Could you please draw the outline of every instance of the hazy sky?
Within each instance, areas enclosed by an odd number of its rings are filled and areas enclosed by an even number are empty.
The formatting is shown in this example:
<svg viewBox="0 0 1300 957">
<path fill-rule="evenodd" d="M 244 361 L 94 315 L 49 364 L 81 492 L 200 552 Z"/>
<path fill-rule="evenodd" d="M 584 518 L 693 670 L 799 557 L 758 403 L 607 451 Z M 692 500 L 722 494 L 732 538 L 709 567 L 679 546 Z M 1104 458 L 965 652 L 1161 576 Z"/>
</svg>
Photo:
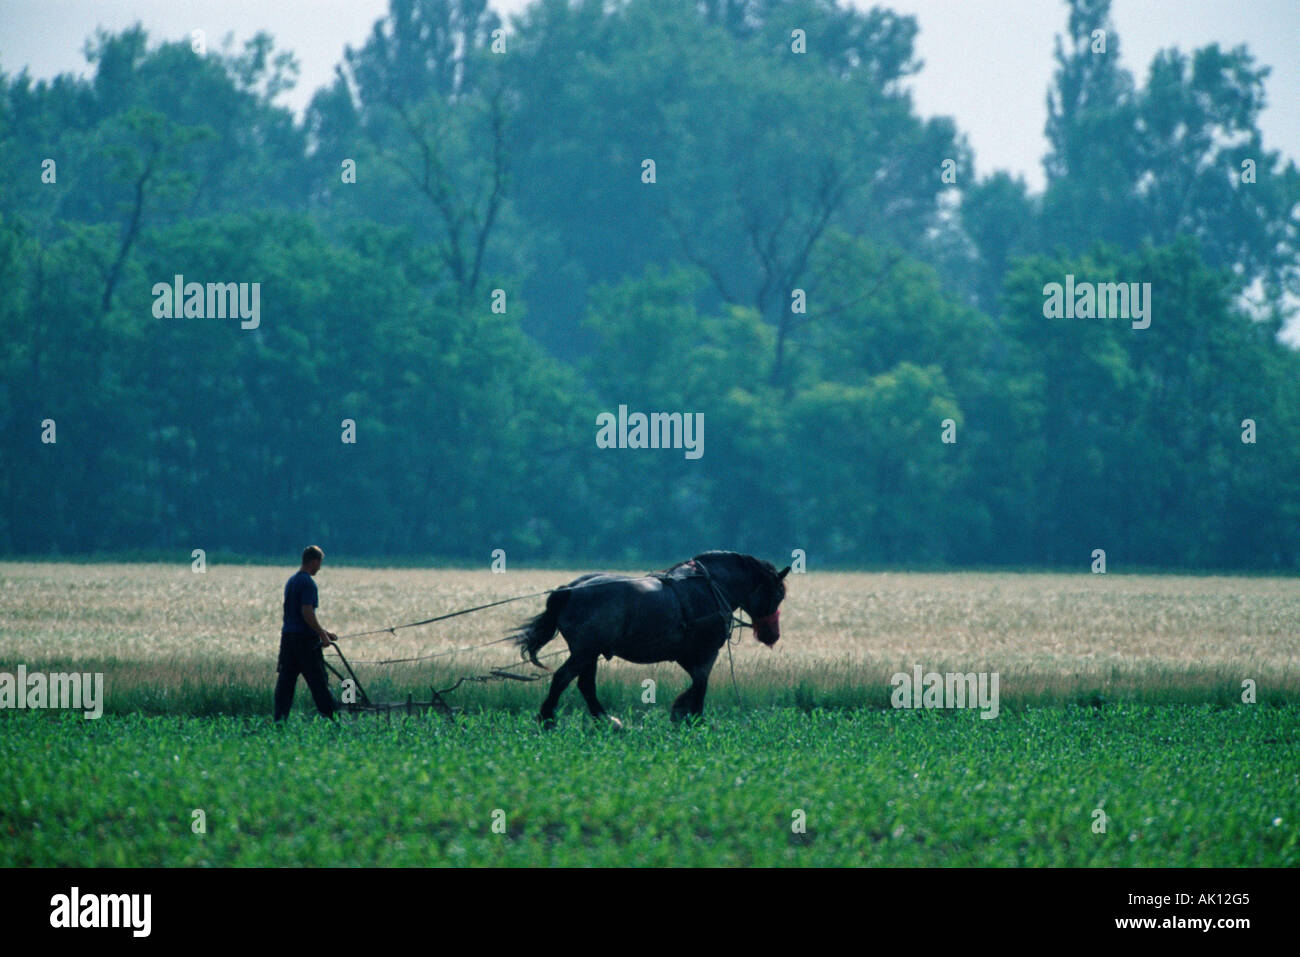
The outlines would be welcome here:
<svg viewBox="0 0 1300 957">
<path fill-rule="evenodd" d="M 856 0 L 858 6 L 884 5 L 916 16 L 919 24 L 918 53 L 925 66 L 911 84 L 920 113 L 952 115 L 974 148 L 978 173 L 1004 168 L 1023 175 L 1033 188 L 1041 188 L 1046 89 L 1051 79 L 1053 36 L 1065 28 L 1066 6 L 1055 0 L 903 0 L 880 4 Z M 283 101 L 300 110 L 315 89 L 328 82 L 345 44 L 358 45 L 387 7 L 387 0 L 0 0 L 0 69 L 13 74 L 28 66 L 36 77 L 86 69 L 81 49 L 98 24 L 116 31 L 139 19 L 154 38 L 181 38 L 202 27 L 213 47 L 231 30 L 240 41 L 262 28 L 273 34 L 279 47 L 294 51 L 301 65 L 300 84 Z M 1188 51 L 1215 41 L 1226 47 L 1245 42 L 1260 62 L 1273 67 L 1266 88 L 1270 105 L 1261 118 L 1266 147 L 1300 158 L 1300 0 L 1114 0 L 1111 13 L 1120 39 L 1122 60 L 1142 84 L 1154 52 L 1173 45 Z M 493 7 L 505 14 L 523 9 L 528 0 L 493 0 Z"/>
</svg>

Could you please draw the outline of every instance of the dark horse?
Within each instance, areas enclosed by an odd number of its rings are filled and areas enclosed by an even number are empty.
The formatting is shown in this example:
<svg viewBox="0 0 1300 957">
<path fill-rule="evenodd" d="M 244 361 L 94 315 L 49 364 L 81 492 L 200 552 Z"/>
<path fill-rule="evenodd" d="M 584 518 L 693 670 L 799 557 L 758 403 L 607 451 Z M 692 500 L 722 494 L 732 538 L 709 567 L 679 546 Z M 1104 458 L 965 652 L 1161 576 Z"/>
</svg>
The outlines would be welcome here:
<svg viewBox="0 0 1300 957">
<path fill-rule="evenodd" d="M 790 568 L 778 572 L 771 563 L 737 552 L 708 551 L 662 572 L 640 577 L 603 573 L 586 574 L 549 594 L 544 612 L 525 623 L 514 636 L 524 655 L 542 668 L 535 655 L 559 631 L 569 646 L 570 656 L 556 671 L 538 718 L 546 727 L 553 724 L 557 700 L 574 677 L 593 717 L 600 718 L 606 713 L 596 696 L 595 680 L 599 656 L 618 657 L 637 663 L 677 661 L 690 675 L 693 683 L 673 702 L 672 719 L 702 714 L 708 678 L 719 652 L 730 634 L 735 610 L 740 607 L 751 617 L 756 638 L 770 647 L 779 639 L 778 608 L 785 595 L 784 579 Z"/>
</svg>

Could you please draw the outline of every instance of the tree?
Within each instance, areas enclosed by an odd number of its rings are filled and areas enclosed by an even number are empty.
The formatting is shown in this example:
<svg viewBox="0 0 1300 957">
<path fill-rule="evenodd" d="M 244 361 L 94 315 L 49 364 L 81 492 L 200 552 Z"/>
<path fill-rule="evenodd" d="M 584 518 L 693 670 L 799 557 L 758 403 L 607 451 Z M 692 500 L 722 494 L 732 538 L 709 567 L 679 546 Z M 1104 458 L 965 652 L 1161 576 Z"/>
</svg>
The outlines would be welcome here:
<svg viewBox="0 0 1300 957">
<path fill-rule="evenodd" d="M 404 185 L 399 188 L 373 173 L 359 177 L 361 199 L 349 209 L 387 205 L 391 222 L 413 225 L 428 240 L 462 302 L 469 302 L 480 292 L 493 235 L 506 201 L 509 176 L 508 95 L 490 47 L 500 21 L 483 0 L 391 0 L 388 16 L 379 21 L 361 49 L 347 48 L 337 83 L 312 101 L 309 122 L 317 137 L 317 155 L 327 158 L 320 168 L 337 170 L 341 158 L 375 159 L 382 170 L 394 172 Z M 422 201 L 420 210 L 404 199 L 403 192 L 413 192 Z M 366 140 L 367 153 L 357 156 L 358 135 Z M 431 212 L 435 228 L 425 227 Z"/>
<path fill-rule="evenodd" d="M 1186 56 L 1175 49 L 1160 52 L 1152 63 L 1146 87 L 1136 89 L 1131 75 L 1119 66 L 1119 40 L 1109 19 L 1110 0 L 1071 0 L 1068 37 L 1056 40 L 1058 68 L 1049 96 L 1047 187 L 1043 200 L 1043 229 L 1071 252 L 1081 252 L 1100 239 L 1134 251 L 1143 241 L 1163 246 L 1182 236 L 1196 237 L 1208 265 L 1230 271 L 1240 290 L 1261 284 L 1276 332 L 1286 317 L 1281 294 L 1300 290 L 1300 170 L 1263 146 L 1257 125 L 1268 69 L 1258 67 L 1243 47 L 1224 52 L 1214 44 Z"/>
</svg>

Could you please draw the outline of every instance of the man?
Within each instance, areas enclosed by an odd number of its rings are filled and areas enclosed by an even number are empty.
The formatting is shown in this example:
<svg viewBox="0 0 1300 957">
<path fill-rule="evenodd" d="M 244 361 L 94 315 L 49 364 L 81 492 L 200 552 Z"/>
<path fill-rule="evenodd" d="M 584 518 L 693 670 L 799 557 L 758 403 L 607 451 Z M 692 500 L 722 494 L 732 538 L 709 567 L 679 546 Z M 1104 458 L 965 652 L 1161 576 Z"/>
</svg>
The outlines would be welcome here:
<svg viewBox="0 0 1300 957">
<path fill-rule="evenodd" d="M 286 583 L 284 592 L 283 621 L 277 670 L 279 674 L 274 693 L 274 720 L 279 721 L 289 716 L 299 674 L 304 677 L 320 715 L 334 720 L 335 705 L 329 690 L 322 650 L 338 638 L 319 624 L 315 612 L 318 602 L 317 586 L 313 580 L 323 561 L 323 550 L 313 545 L 303 550 L 301 567 Z"/>
</svg>

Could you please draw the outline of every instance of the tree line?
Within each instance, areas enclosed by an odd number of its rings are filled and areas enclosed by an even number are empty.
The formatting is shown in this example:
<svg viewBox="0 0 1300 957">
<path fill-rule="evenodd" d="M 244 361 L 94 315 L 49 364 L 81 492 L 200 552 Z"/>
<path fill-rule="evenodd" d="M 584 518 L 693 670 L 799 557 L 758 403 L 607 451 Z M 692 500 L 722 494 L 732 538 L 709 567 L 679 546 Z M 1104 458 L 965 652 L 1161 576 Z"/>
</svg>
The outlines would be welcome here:
<svg viewBox="0 0 1300 957">
<path fill-rule="evenodd" d="M 1267 72 L 1245 48 L 1161 51 L 1140 84 L 1124 66 L 1108 0 L 1071 0 L 1056 48 L 1042 193 L 1002 171 L 976 177 L 972 152 L 953 120 L 918 116 L 905 83 L 917 70 L 914 18 L 825 0 L 629 0 L 623 3 L 536 0 L 507 27 L 481 0 L 396 0 L 299 118 L 278 102 L 298 66 L 267 34 L 217 51 L 149 37 L 140 26 L 90 39 L 90 78 L 0 73 L 0 499 L 0 554 L 43 555 L 210 549 L 270 556 L 319 541 L 332 555 L 485 561 L 494 547 L 521 561 L 664 563 L 712 546 L 782 556 L 799 547 L 822 565 L 1088 565 L 1099 547 L 1115 567 L 1290 569 L 1300 564 L 1300 357 L 1278 338 L 1299 288 L 1300 173 L 1259 136 Z M 702 416 L 704 451 L 600 447 L 598 421 L 620 409 Z M 1045 286 L 1067 280 L 1149 288 L 1150 324 L 1045 314 Z M 261 322 L 195 314 L 158 318 L 156 286 L 258 283 Z"/>
</svg>

